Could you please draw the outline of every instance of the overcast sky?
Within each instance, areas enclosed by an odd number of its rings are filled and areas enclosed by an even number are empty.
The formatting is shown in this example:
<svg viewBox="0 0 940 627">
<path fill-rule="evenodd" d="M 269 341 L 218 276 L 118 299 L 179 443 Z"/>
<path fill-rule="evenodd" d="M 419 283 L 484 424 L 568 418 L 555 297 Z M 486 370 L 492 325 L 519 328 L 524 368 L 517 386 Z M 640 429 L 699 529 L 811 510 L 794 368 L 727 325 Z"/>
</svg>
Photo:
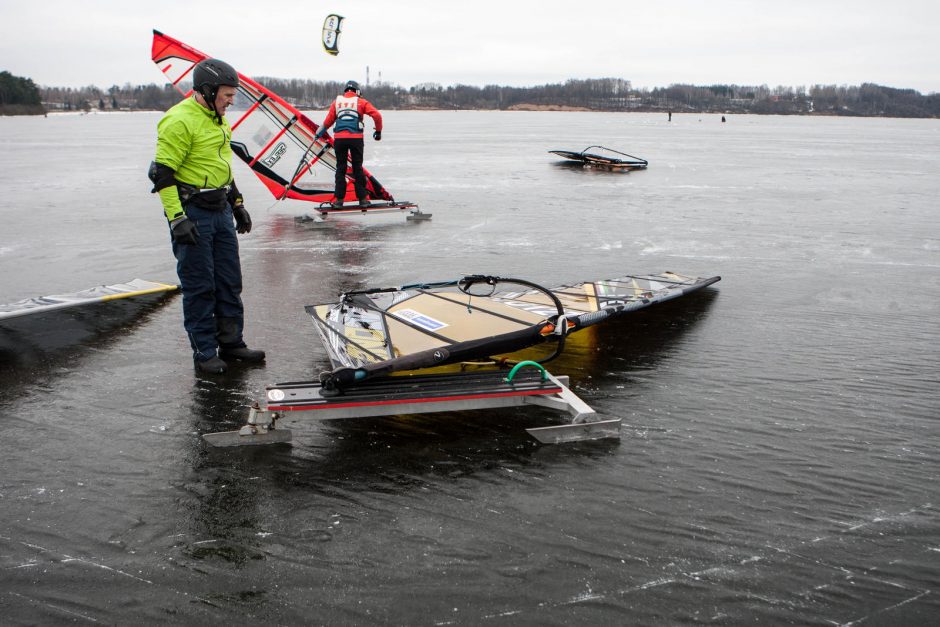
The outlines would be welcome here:
<svg viewBox="0 0 940 627">
<path fill-rule="evenodd" d="M 523 86 L 562 82 L 570 78 L 616 77 L 630 80 L 635 87 L 667 86 L 672 83 L 807 86 L 815 84 L 857 85 L 868 81 L 927 93 L 940 91 L 940 3 L 936 0 L 645 0 L 435 0 L 270 0 L 217 2 L 210 0 L 0 0 L 0 68 L 44 86 L 69 86 L 164 83 L 149 57 L 154 28 L 226 61 L 246 75 L 343 81 L 351 78 L 365 82 L 367 65 L 371 77 L 407 87 L 422 83 Z M 319 40 L 324 17 L 333 12 L 345 16 L 338 58 L 326 55 Z"/>
</svg>

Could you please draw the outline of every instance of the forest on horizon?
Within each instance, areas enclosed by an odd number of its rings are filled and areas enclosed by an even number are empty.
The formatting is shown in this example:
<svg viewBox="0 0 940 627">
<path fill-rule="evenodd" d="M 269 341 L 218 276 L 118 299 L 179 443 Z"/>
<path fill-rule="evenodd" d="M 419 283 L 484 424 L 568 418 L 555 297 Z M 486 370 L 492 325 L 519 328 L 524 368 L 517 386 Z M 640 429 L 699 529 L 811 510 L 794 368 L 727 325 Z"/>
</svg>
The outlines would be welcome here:
<svg viewBox="0 0 940 627">
<path fill-rule="evenodd" d="M 31 79 L 14 76 L 9 71 L 0 71 L 0 115 L 29 115 L 44 114 L 45 110 L 41 102 L 41 98 L 38 88 Z"/>
<path fill-rule="evenodd" d="M 814 85 L 810 87 L 766 86 L 673 84 L 667 87 L 633 89 L 630 81 L 619 78 L 592 79 L 571 79 L 563 83 L 524 87 L 489 85 L 483 87 L 458 84 L 445 87 L 437 83 L 424 83 L 408 88 L 383 82 L 363 86 L 363 95 L 380 109 L 555 110 L 614 111 L 694 113 L 829 115 L 879 117 L 940 118 L 940 93 L 922 94 L 914 89 L 900 89 L 869 83 L 856 86 L 838 85 Z M 116 85 L 103 89 L 92 85 L 80 88 L 36 86 L 31 79 L 16 77 L 5 71 L 0 73 L 0 114 L 41 114 L 48 111 L 132 110 L 166 110 L 180 100 L 179 94 L 170 84 Z M 343 86 L 340 82 L 256 77 L 257 81 L 301 110 L 325 110 Z"/>
</svg>

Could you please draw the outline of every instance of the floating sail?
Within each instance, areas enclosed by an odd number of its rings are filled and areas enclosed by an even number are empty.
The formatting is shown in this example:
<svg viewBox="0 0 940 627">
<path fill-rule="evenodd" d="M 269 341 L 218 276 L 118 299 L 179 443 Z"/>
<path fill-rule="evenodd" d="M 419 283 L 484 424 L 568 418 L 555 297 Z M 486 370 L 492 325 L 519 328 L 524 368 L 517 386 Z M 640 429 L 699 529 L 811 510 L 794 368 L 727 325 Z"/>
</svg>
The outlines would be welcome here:
<svg viewBox="0 0 940 627">
<path fill-rule="evenodd" d="M 28 361 L 42 355 L 84 342 L 101 339 L 101 334 L 122 328 L 179 288 L 175 285 L 137 279 L 131 282 L 99 286 L 73 293 L 36 297 L 0 306 L 0 362 Z"/>
<path fill-rule="evenodd" d="M 0 305 L 0 322 L 27 315 L 52 312 L 58 310 L 103 303 L 109 301 L 139 297 L 154 294 L 164 294 L 179 289 L 177 285 L 160 283 L 139 279 L 134 279 L 127 283 L 97 286 L 89 289 L 69 294 L 45 296 L 27 299 L 4 305 Z"/>
<path fill-rule="evenodd" d="M 345 17 L 335 14 L 330 14 L 325 19 L 322 32 L 322 41 L 324 49 L 327 53 L 336 56 L 339 52 L 338 46 L 339 42 L 339 38 L 341 31 L 341 24 Z"/>
<path fill-rule="evenodd" d="M 582 151 L 577 152 L 562 150 L 552 150 L 548 152 L 557 155 L 584 166 L 610 170 L 618 170 L 627 171 L 645 169 L 648 165 L 648 161 L 638 157 L 600 146 L 589 146 Z M 599 149 L 610 154 L 600 154 L 596 152 L 587 152 L 592 149 Z M 618 158 L 612 155 L 621 155 Z"/>
<path fill-rule="evenodd" d="M 227 115 L 232 127 L 232 149 L 253 171 L 276 198 L 328 203 L 333 197 L 336 162 L 332 141 L 328 134 L 319 140 L 314 139 L 319 126 L 282 98 L 246 76 L 239 74 L 240 84 L 235 105 Z M 209 56 L 154 29 L 151 58 L 173 86 L 185 96 L 191 94 L 191 73 L 196 64 Z M 395 200 L 373 176 L 365 170 L 369 198 L 391 202 Z M 347 168 L 346 200 L 356 200 L 351 168 Z"/>
<path fill-rule="evenodd" d="M 347 293 L 336 303 L 306 307 L 329 354 L 334 370 L 321 378 L 326 388 L 340 388 L 371 377 L 477 359 L 505 355 L 551 340 L 558 342 L 553 358 L 563 348 L 565 335 L 609 319 L 690 293 L 719 281 L 721 277 L 695 278 L 669 272 L 657 275 L 625 276 L 612 279 L 566 285 L 548 289 L 524 280 L 483 276 L 468 276 L 460 280 Z"/>
</svg>

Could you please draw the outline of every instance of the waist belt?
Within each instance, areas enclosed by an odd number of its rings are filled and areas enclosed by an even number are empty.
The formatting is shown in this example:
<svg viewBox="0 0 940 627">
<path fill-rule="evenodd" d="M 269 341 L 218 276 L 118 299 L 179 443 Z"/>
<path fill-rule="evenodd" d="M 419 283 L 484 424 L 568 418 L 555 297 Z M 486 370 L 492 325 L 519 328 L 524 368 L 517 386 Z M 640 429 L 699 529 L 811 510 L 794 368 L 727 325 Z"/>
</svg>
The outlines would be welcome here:
<svg viewBox="0 0 940 627">
<path fill-rule="evenodd" d="M 228 185 L 218 188 L 200 188 L 177 181 L 177 187 L 179 191 L 180 200 L 182 204 L 191 204 L 203 209 L 215 211 L 220 211 L 225 209 L 228 196 L 231 191 L 232 187 Z"/>
</svg>

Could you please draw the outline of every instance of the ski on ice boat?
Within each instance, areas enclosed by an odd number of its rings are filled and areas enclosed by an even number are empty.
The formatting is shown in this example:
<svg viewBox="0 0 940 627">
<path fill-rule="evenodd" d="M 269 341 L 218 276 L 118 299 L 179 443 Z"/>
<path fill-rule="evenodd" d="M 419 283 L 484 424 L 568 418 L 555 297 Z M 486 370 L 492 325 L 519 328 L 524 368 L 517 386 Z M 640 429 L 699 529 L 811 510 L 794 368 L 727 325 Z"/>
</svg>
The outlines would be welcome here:
<svg viewBox="0 0 940 627">
<path fill-rule="evenodd" d="M 354 218 L 358 216 L 397 213 L 407 213 L 406 220 L 411 221 L 429 220 L 432 214 L 421 212 L 415 203 L 404 202 L 373 201 L 369 207 L 365 208 L 359 207 L 357 202 L 350 203 L 340 208 L 335 208 L 329 203 L 324 203 L 317 207 L 314 214 L 305 214 L 294 219 L 300 222 L 322 222 L 332 218 Z"/>
</svg>

